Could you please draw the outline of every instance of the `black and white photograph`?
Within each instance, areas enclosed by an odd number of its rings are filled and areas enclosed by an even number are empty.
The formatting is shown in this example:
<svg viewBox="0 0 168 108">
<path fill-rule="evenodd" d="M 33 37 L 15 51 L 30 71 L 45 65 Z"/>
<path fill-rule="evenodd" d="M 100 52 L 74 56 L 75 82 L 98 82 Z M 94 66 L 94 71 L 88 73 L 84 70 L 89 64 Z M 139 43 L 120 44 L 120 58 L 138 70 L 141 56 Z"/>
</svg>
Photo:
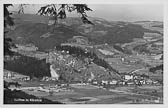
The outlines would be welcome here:
<svg viewBox="0 0 168 108">
<path fill-rule="evenodd" d="M 3 86 L 2 89 L 3 93 L 2 97 L 3 105 L 34 104 L 82 104 L 109 104 L 117 104 L 121 105 L 126 104 L 136 105 L 143 104 L 156 104 L 163 105 L 164 103 L 164 64 L 164 4 L 120 4 L 106 3 L 102 4 L 84 3 L 46 3 L 47 4 L 17 3 L 3 3 L 3 21 L 2 28 L 3 32 L 2 36 L 3 42 L 3 56 L 2 82 Z"/>
</svg>

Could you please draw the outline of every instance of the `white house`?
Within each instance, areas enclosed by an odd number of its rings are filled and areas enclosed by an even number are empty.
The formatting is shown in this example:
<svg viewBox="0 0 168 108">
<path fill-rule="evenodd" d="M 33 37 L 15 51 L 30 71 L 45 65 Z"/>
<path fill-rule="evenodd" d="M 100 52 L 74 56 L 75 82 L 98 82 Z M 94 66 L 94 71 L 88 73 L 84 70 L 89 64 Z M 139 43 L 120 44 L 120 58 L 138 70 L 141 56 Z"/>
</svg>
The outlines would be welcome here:
<svg viewBox="0 0 168 108">
<path fill-rule="evenodd" d="M 102 80 L 101 83 L 104 84 L 108 84 L 108 81 L 106 81 Z"/>
<path fill-rule="evenodd" d="M 127 83 L 124 81 L 119 81 L 118 84 L 121 85 L 125 85 Z"/>
<path fill-rule="evenodd" d="M 108 83 L 111 85 L 116 85 L 118 81 L 117 80 L 113 80 Z"/>
<path fill-rule="evenodd" d="M 98 84 L 98 82 L 97 81 L 93 81 L 93 84 Z"/>
<path fill-rule="evenodd" d="M 148 84 L 153 84 L 153 81 L 151 79 L 147 79 L 146 82 Z"/>
<path fill-rule="evenodd" d="M 30 77 L 28 76 L 26 76 L 20 79 L 23 81 L 29 81 L 30 79 Z"/>
<path fill-rule="evenodd" d="M 121 58 L 121 61 L 124 62 L 125 60 L 125 58 Z"/>
<path fill-rule="evenodd" d="M 129 81 L 128 83 L 127 81 L 127 85 L 134 85 L 134 82 L 133 81 Z"/>
<path fill-rule="evenodd" d="M 12 76 L 13 76 L 11 72 L 8 72 L 4 74 L 4 78 L 8 78 L 6 79 L 12 78 Z"/>
<path fill-rule="evenodd" d="M 140 80 L 141 85 L 142 84 L 146 84 L 146 81 L 144 80 Z"/>
<path fill-rule="evenodd" d="M 125 76 L 124 74 L 124 79 L 127 80 L 131 80 L 135 77 L 131 74 L 126 74 Z"/>
</svg>

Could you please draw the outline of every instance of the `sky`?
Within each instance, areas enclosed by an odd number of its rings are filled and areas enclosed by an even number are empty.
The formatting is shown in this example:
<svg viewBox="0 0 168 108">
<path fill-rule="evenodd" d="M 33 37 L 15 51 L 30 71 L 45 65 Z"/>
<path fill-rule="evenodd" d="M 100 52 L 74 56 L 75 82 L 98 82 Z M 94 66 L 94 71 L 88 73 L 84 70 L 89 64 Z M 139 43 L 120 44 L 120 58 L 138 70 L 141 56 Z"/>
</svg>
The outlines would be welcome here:
<svg viewBox="0 0 168 108">
<path fill-rule="evenodd" d="M 88 16 L 102 18 L 111 21 L 140 21 L 144 20 L 159 21 L 163 21 L 163 5 L 159 5 L 155 4 L 152 5 L 148 4 L 88 4 L 88 8 L 89 7 L 94 11 L 88 12 L 87 11 Z M 26 14 L 27 13 L 37 13 L 38 9 L 43 5 L 39 5 L 35 4 L 37 5 L 32 5 L 26 6 L 24 10 Z M 18 10 L 18 5 L 14 5 L 14 7 L 9 10 L 14 10 L 14 11 Z M 72 17 L 73 16 L 79 16 L 75 13 L 70 13 L 72 14 L 68 14 L 68 16 Z"/>
</svg>

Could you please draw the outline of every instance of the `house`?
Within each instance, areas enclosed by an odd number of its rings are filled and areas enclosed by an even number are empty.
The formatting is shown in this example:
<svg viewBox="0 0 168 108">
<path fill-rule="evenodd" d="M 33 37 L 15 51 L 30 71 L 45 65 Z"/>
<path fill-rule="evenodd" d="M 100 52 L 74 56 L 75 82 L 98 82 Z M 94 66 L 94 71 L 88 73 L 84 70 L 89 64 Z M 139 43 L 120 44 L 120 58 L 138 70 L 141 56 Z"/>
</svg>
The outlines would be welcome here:
<svg viewBox="0 0 168 108">
<path fill-rule="evenodd" d="M 159 82 L 157 81 L 153 81 L 154 86 L 155 85 L 159 84 Z"/>
<path fill-rule="evenodd" d="M 50 77 L 46 76 L 44 77 L 43 77 L 41 81 L 45 81 L 50 79 L 48 78 Z"/>
<path fill-rule="evenodd" d="M 108 83 L 111 85 L 116 85 L 118 81 L 117 80 L 113 80 Z"/>
<path fill-rule="evenodd" d="M 130 80 L 125 83 L 129 86 L 136 84 L 134 82 L 134 81 L 133 81 Z"/>
<path fill-rule="evenodd" d="M 59 60 L 63 60 L 63 56 L 61 55 L 58 56 Z M 64 50 L 63 49 L 63 51 L 64 51 Z"/>
<path fill-rule="evenodd" d="M 101 83 L 103 85 L 107 85 L 108 83 L 108 81 L 106 81 L 102 80 Z"/>
<path fill-rule="evenodd" d="M 129 80 L 133 80 L 134 79 L 134 75 L 132 74 L 124 74 L 123 77 L 124 80 L 128 81 Z"/>
<path fill-rule="evenodd" d="M 146 84 L 146 81 L 144 80 L 140 80 L 140 82 L 142 85 Z"/>
<path fill-rule="evenodd" d="M 21 85 L 17 82 L 11 82 L 8 84 L 8 88 L 12 90 L 12 91 L 17 89 L 21 89 L 20 88 Z"/>
<path fill-rule="evenodd" d="M 125 75 L 125 80 L 132 80 L 133 79 L 133 75 Z"/>
<path fill-rule="evenodd" d="M 6 70 L 4 70 L 4 79 L 18 79 L 22 81 L 26 81 L 30 80 L 30 76 L 23 75 L 18 73 Z"/>
<path fill-rule="evenodd" d="M 4 79 L 12 79 L 14 77 L 14 73 L 10 72 L 5 72 L 4 75 Z"/>
<path fill-rule="evenodd" d="M 99 83 L 96 81 L 91 82 L 96 85 Z"/>
<path fill-rule="evenodd" d="M 21 81 L 29 81 L 30 79 L 30 77 L 28 76 L 24 76 L 26 77 L 21 78 Z"/>
<path fill-rule="evenodd" d="M 126 82 L 124 81 L 118 81 L 117 84 L 120 85 L 126 85 Z"/>
<path fill-rule="evenodd" d="M 134 83 L 137 85 L 141 84 L 138 82 L 140 81 L 136 79 L 135 81 L 134 79 Z"/>
<path fill-rule="evenodd" d="M 125 58 L 122 57 L 121 60 L 123 63 L 125 60 Z"/>
<path fill-rule="evenodd" d="M 153 81 L 151 79 L 147 79 L 146 82 L 146 84 L 153 84 Z"/>
<path fill-rule="evenodd" d="M 140 76 L 136 75 L 134 75 L 134 79 L 140 79 Z"/>
</svg>

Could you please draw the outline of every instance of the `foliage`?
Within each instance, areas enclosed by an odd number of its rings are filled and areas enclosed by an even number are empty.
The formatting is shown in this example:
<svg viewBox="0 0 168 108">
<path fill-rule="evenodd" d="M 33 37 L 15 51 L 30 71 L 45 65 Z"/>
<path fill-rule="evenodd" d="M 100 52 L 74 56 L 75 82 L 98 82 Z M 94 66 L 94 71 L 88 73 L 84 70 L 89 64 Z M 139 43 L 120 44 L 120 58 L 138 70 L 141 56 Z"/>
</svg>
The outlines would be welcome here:
<svg viewBox="0 0 168 108">
<path fill-rule="evenodd" d="M 114 48 L 119 51 L 126 54 L 132 54 L 132 51 L 126 48 L 127 47 L 123 48 L 121 46 L 117 45 L 113 45 Z"/>
<path fill-rule="evenodd" d="M 22 85 L 17 82 L 8 82 L 4 81 L 4 88 L 7 89 L 9 89 L 7 88 L 11 85 L 15 85 L 15 87 L 18 87 Z"/>
<path fill-rule="evenodd" d="M 118 45 L 113 45 L 113 47 L 119 51 L 124 52 L 124 50 Z"/>
<path fill-rule="evenodd" d="M 4 68 L 8 70 L 14 71 L 24 75 L 27 75 L 31 77 L 35 77 L 39 78 L 45 76 L 51 76 L 50 73 L 49 65 L 50 64 L 46 63 L 45 59 L 41 60 L 36 59 L 36 58 L 19 55 L 21 56 L 17 59 L 12 61 L 6 61 L 7 63 Z"/>
<path fill-rule="evenodd" d="M 163 28 L 163 25 L 153 25 L 155 26 L 151 26 L 154 27 Z"/>
<path fill-rule="evenodd" d="M 12 16 L 11 18 L 12 13 L 9 12 L 8 9 L 9 6 L 14 6 L 11 4 L 4 4 L 4 27 L 8 26 L 6 25 L 13 26 L 14 24 L 14 22 Z"/>
<path fill-rule="evenodd" d="M 67 10 L 69 12 L 75 11 L 79 14 L 82 16 L 80 16 L 83 22 L 83 23 L 94 24 L 90 21 L 89 21 L 87 17 L 88 17 L 86 13 L 86 11 L 93 11 L 85 4 L 61 4 L 57 5 L 55 4 L 51 4 L 49 5 L 48 5 L 41 7 L 37 14 L 44 15 L 49 15 L 54 17 L 55 19 L 56 22 L 57 21 L 58 18 L 63 19 L 65 19 L 67 15 L 66 14 Z M 56 23 L 55 21 L 55 25 Z"/>
<path fill-rule="evenodd" d="M 90 51 L 89 53 L 89 51 L 85 51 L 85 50 L 79 47 L 65 46 L 57 46 L 56 49 L 58 50 L 62 50 L 69 51 L 69 54 L 72 55 L 77 56 L 79 58 L 90 58 L 92 62 L 93 62 L 98 65 L 104 67 L 104 68 L 110 70 L 108 71 L 112 71 L 118 74 L 119 74 L 117 70 L 113 69 L 106 61 L 98 57 L 95 53 Z"/>
<path fill-rule="evenodd" d="M 4 4 L 3 8 L 4 6 L 4 55 L 13 55 L 13 52 L 10 50 L 12 46 L 14 46 L 13 42 L 12 44 L 12 39 L 10 38 L 5 37 L 5 36 L 8 31 L 5 31 L 6 27 L 9 26 L 13 26 L 14 24 L 13 18 L 11 16 L 12 13 L 9 12 L 8 9 L 9 6 L 12 6 L 12 4 Z"/>
<path fill-rule="evenodd" d="M 60 75 L 59 80 L 64 81 L 68 83 L 75 81 L 78 81 L 83 82 L 88 81 L 89 78 L 92 77 L 91 73 L 94 75 L 95 79 L 101 80 L 104 79 L 110 79 L 115 77 L 117 79 L 121 78 L 118 76 L 120 76 L 117 70 L 113 69 L 105 60 L 100 58 L 92 51 L 88 49 L 87 50 L 80 47 L 71 46 L 67 46 L 63 45 L 65 46 L 56 46 L 56 53 L 58 53 L 62 52 L 62 54 L 63 58 L 60 60 L 54 60 L 53 64 L 52 62 L 53 67 L 57 70 L 57 73 L 58 74 Z M 59 57 L 59 55 L 55 55 L 55 58 Z M 68 54 L 65 53 L 69 52 L 68 53 Z M 71 62 L 74 61 L 76 62 Z M 103 67 L 105 68 L 100 68 Z M 69 62 L 66 62 L 67 61 Z M 104 70 L 105 69 L 107 70 Z"/>
<path fill-rule="evenodd" d="M 93 26 L 93 23 L 91 21 L 90 22 L 86 13 L 86 11 L 92 11 L 92 9 L 91 9 L 85 4 L 47 4 L 47 5 L 40 7 L 40 8 L 37 13 L 39 15 L 49 16 L 53 16 L 54 20 L 55 20 L 55 24 L 57 24 L 57 20 L 60 19 L 65 19 L 67 16 L 67 12 L 71 12 L 75 11 L 79 14 L 81 18 L 83 23 L 92 24 Z M 19 9 L 18 13 L 21 14 L 19 13 L 24 13 L 24 6 L 29 5 L 27 4 L 21 4 L 19 5 Z"/>
<path fill-rule="evenodd" d="M 12 47 L 16 47 L 15 46 L 12 42 L 12 39 L 10 38 L 6 38 L 5 36 L 4 41 L 4 54 L 7 55 L 13 55 L 13 52 L 11 50 Z"/>
<path fill-rule="evenodd" d="M 37 14 L 43 15 L 47 15 L 54 16 L 56 21 L 59 17 L 61 19 L 65 19 L 67 11 L 69 12 L 76 11 L 79 15 L 80 13 L 82 21 L 83 23 L 94 24 L 88 20 L 87 16 L 86 11 L 93 11 L 85 4 L 49 4 L 51 5 L 47 5 L 40 8 Z M 14 6 L 11 4 L 4 4 L 4 27 L 11 26 L 15 25 L 14 24 L 13 18 L 10 16 L 13 14 L 9 12 L 8 7 L 10 6 Z M 10 39 L 5 37 L 4 42 L 4 54 L 7 55 L 12 55 L 11 48 L 12 47 L 14 47 L 10 44 L 12 44 L 11 37 L 12 38 L 14 34 L 11 35 Z M 24 7 L 28 5 L 29 4 L 20 4 L 19 6 L 19 10 L 18 12 L 19 14 L 24 13 Z M 41 42 L 46 45 L 42 45 L 45 47 L 50 43 L 50 46 L 54 46 L 51 44 L 56 42 L 55 41 L 53 42 Z M 61 40 L 64 36 L 60 35 L 62 36 L 56 37 L 57 41 L 57 43 L 61 41 L 58 40 Z M 31 39 L 28 41 L 38 41 L 37 36 L 36 37 L 34 35 L 33 39 Z M 66 32 L 66 28 L 64 28 L 64 33 Z M 53 39 L 49 39 L 48 41 L 55 40 Z M 37 32 L 41 33 L 41 31 L 38 31 L 36 28 Z M 60 30 L 55 30 L 53 27 L 54 31 L 58 31 Z M 80 33 L 73 33 L 75 35 Z M 37 44 L 41 43 L 39 42 L 35 43 Z M 68 31 L 69 31 L 71 32 L 72 31 L 68 29 Z M 30 28 L 26 29 L 26 30 L 30 29 L 31 30 Z M 27 37 L 23 39 L 27 39 Z M 26 25 L 23 26 L 27 26 L 27 23 Z M 67 38 L 66 35 L 65 38 Z M 16 39 L 15 36 L 14 39 Z M 6 31 L 5 34 L 7 33 Z M 26 34 L 25 32 L 24 35 Z M 21 35 L 23 34 L 18 34 Z M 69 37 L 71 36 L 70 34 Z M 39 41 L 41 41 L 40 39 Z M 48 27 L 47 28 L 48 30 Z M 35 37 L 35 40 L 34 39 Z"/>
<path fill-rule="evenodd" d="M 150 51 L 146 48 L 148 47 L 145 45 L 139 45 L 135 47 L 134 46 L 133 50 L 138 51 L 140 53 L 148 53 L 149 55 Z"/>
<path fill-rule="evenodd" d="M 163 64 L 160 65 L 155 67 L 150 68 L 149 71 L 155 73 L 155 71 L 160 70 L 164 71 L 163 70 Z"/>
<path fill-rule="evenodd" d="M 163 58 L 163 54 L 160 59 L 161 60 L 163 60 L 164 56 Z M 163 53 L 163 52 L 162 51 L 162 53 Z"/>
</svg>

